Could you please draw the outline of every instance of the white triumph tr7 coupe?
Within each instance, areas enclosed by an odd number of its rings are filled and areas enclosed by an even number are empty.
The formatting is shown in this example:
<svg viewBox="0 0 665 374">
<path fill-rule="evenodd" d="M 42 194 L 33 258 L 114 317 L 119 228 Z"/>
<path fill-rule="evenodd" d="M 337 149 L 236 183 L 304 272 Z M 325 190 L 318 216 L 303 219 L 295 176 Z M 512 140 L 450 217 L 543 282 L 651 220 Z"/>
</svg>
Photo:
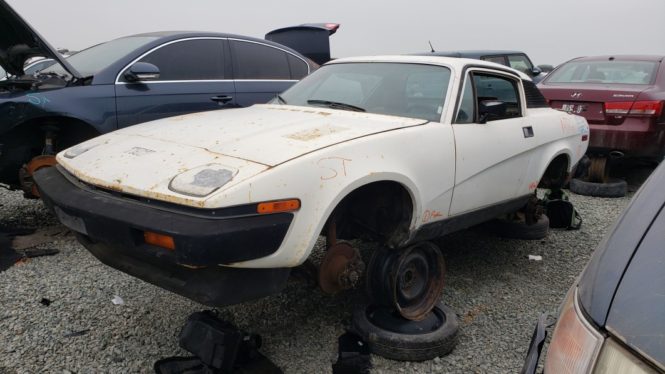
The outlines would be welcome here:
<svg viewBox="0 0 665 374">
<path fill-rule="evenodd" d="M 367 239 L 383 244 L 367 264 L 365 286 L 374 302 L 393 305 L 405 319 L 420 320 L 438 303 L 443 287 L 443 258 L 439 248 L 428 240 L 525 208 L 539 186 L 563 183 L 587 149 L 589 130 L 584 118 L 551 109 L 527 75 L 498 64 L 458 58 L 411 56 L 341 58 L 328 63 L 266 105 L 177 116 L 129 127 L 87 141 L 57 154 L 58 167 L 42 169 L 34 175 L 44 201 L 89 251 L 107 265 L 207 305 L 230 305 L 281 291 L 292 269 L 306 262 L 321 234 L 327 238 L 327 251 L 320 266 L 318 278 L 323 291 L 334 292 L 356 285 L 364 267 L 350 239 Z"/>
</svg>

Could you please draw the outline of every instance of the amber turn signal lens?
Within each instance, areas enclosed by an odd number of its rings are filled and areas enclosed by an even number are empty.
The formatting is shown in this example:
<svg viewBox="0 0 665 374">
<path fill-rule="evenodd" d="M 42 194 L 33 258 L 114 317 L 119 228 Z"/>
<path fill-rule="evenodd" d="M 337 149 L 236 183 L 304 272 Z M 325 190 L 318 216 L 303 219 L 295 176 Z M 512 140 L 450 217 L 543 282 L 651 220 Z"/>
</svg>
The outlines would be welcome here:
<svg viewBox="0 0 665 374">
<path fill-rule="evenodd" d="M 156 246 L 164 248 L 170 250 L 175 250 L 175 245 L 174 238 L 171 236 L 145 231 L 144 236 L 145 243 Z"/>
<path fill-rule="evenodd" d="M 257 212 L 260 214 L 265 214 L 294 211 L 300 209 L 300 201 L 297 199 L 293 199 L 289 200 L 275 201 L 269 202 L 259 203 L 257 207 Z"/>
</svg>

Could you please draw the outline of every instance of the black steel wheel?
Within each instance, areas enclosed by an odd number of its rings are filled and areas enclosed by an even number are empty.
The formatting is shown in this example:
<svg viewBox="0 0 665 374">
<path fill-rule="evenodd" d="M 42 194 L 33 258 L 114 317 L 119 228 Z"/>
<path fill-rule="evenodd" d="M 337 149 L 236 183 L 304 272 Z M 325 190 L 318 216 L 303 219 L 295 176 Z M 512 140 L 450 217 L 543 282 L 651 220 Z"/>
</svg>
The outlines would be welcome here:
<svg viewBox="0 0 665 374">
<path fill-rule="evenodd" d="M 361 305 L 354 311 L 353 320 L 353 330 L 368 343 L 371 352 L 386 358 L 403 361 L 423 361 L 446 355 L 456 346 L 459 327 L 456 315 L 453 310 L 439 302 L 421 321 L 414 321 L 403 318 L 397 310 L 392 307 L 365 305 Z"/>
<path fill-rule="evenodd" d="M 375 251 L 368 267 L 367 274 L 366 291 L 372 302 L 377 305 L 394 307 L 405 318 L 416 321 L 424 318 L 438 302 L 441 296 L 444 285 L 445 265 L 443 257 L 439 248 L 431 242 L 421 242 L 400 250 L 392 250 L 385 248 Z"/>
</svg>

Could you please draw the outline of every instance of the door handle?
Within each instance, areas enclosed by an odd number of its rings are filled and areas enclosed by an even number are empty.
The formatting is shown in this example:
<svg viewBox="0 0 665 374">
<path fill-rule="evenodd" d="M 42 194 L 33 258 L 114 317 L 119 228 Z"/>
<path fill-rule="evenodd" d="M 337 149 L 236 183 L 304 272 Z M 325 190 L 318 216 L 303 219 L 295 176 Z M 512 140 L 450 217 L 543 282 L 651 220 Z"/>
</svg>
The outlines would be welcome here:
<svg viewBox="0 0 665 374">
<path fill-rule="evenodd" d="M 233 97 L 228 95 L 217 95 L 219 96 L 214 96 L 210 98 L 210 100 L 216 102 L 220 105 L 223 105 L 233 100 Z"/>
<path fill-rule="evenodd" d="M 527 126 L 522 128 L 523 130 L 524 139 L 525 138 L 529 138 L 534 136 L 534 132 L 532 126 Z"/>
</svg>

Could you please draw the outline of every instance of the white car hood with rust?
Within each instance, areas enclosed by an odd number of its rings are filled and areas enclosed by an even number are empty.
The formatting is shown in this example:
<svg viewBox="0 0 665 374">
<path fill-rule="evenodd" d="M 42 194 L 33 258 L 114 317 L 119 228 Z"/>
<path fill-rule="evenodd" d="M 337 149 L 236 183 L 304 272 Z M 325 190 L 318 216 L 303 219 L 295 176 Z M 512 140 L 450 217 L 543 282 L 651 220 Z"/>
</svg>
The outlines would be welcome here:
<svg viewBox="0 0 665 374">
<path fill-rule="evenodd" d="M 328 109 L 315 107 L 302 107 L 283 105 L 256 105 L 249 108 L 212 111 L 168 118 L 130 127 L 101 136 L 83 144 L 96 145 L 91 149 L 71 159 L 64 156 L 65 152 L 58 154 L 58 162 L 67 170 L 83 181 L 97 186 L 135 195 L 194 206 L 205 206 L 206 197 L 197 198 L 176 193 L 168 189 L 171 179 L 184 171 L 208 164 L 222 164 L 238 169 L 238 174 L 223 189 L 236 185 L 244 180 L 297 157 L 340 143 L 377 133 L 424 124 L 427 120 Z"/>
</svg>

